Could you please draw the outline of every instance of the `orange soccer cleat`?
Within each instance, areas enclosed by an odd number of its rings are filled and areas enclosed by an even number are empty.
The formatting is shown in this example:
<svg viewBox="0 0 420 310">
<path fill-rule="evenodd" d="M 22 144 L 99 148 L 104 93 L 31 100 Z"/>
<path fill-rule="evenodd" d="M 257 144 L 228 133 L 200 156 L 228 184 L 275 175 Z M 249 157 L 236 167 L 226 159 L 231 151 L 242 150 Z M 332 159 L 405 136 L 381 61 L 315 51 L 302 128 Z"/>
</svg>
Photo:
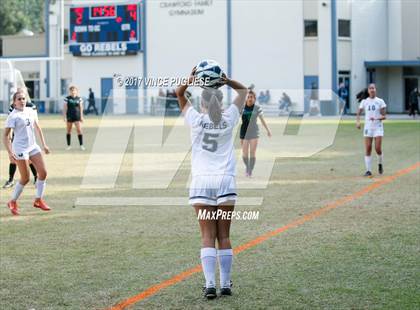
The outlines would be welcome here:
<svg viewBox="0 0 420 310">
<path fill-rule="evenodd" d="M 8 207 L 12 214 L 16 216 L 19 215 L 18 206 L 16 201 L 12 200 L 7 203 L 7 207 Z"/>
<path fill-rule="evenodd" d="M 44 200 L 40 199 L 36 199 L 34 202 L 33 206 L 36 208 L 38 208 L 44 211 L 50 211 L 51 209 L 45 202 Z"/>
</svg>

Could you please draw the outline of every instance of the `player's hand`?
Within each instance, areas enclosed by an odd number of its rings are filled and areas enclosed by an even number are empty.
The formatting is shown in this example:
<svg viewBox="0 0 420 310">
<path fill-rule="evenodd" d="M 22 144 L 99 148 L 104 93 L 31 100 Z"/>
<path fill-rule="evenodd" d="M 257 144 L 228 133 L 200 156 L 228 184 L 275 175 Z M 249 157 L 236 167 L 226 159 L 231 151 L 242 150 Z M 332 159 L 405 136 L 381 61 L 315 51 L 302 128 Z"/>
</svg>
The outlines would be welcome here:
<svg viewBox="0 0 420 310">
<path fill-rule="evenodd" d="M 45 154 L 50 154 L 50 150 L 48 146 L 46 145 L 43 146 L 43 147 Z"/>
<path fill-rule="evenodd" d="M 194 80 L 195 82 L 196 76 L 195 78 L 196 67 L 193 67 L 193 68 L 188 79 L 187 85 L 189 85 L 193 84 Z"/>
<path fill-rule="evenodd" d="M 12 163 L 16 163 L 15 162 L 17 159 L 14 153 L 13 152 L 9 152 L 8 154 L 10 162 Z"/>
<path fill-rule="evenodd" d="M 195 76 L 195 75 L 197 68 L 198 67 L 194 66 L 191 72 L 190 76 Z"/>
<path fill-rule="evenodd" d="M 218 82 L 222 85 L 226 85 L 227 84 L 229 80 L 225 73 L 223 71 L 221 78 L 220 77 L 220 82 Z"/>
<path fill-rule="evenodd" d="M 356 128 L 359 129 L 361 129 L 361 125 L 360 122 L 357 122 L 356 124 Z"/>
</svg>

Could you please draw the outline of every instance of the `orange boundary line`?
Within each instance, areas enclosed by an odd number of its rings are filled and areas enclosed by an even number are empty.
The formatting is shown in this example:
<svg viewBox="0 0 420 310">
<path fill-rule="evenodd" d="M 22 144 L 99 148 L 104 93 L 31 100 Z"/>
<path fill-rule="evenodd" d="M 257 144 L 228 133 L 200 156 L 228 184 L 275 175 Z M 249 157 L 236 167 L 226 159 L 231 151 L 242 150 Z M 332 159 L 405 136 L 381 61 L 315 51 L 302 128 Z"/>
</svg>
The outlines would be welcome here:
<svg viewBox="0 0 420 310">
<path fill-rule="evenodd" d="M 407 168 L 401 170 L 390 176 L 384 177 L 354 193 L 339 199 L 319 209 L 304 215 L 293 221 L 275 230 L 266 233 L 246 243 L 234 248 L 234 253 L 238 254 L 263 242 L 270 238 L 288 230 L 299 226 L 320 216 L 327 212 L 345 204 L 353 201 L 381 186 L 392 182 L 396 179 L 420 167 L 420 162 L 417 163 Z M 180 273 L 169 279 L 150 287 L 138 294 L 129 298 L 108 309 L 110 310 L 121 310 L 147 298 L 153 295 L 167 287 L 171 286 L 186 279 L 202 270 L 201 265 L 200 264 Z"/>
</svg>

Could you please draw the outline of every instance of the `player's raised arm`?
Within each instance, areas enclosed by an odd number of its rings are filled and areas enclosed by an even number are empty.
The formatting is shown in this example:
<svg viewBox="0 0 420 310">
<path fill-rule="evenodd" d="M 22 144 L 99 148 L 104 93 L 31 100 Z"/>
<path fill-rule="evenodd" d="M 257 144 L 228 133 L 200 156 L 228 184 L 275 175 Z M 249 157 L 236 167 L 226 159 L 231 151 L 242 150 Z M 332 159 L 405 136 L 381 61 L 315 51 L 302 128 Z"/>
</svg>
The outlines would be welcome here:
<svg viewBox="0 0 420 310">
<path fill-rule="evenodd" d="M 193 81 L 195 77 L 194 76 L 196 68 L 194 67 L 189 78 L 188 79 L 187 83 L 184 83 L 178 86 L 176 90 L 176 94 L 178 99 L 178 103 L 181 111 L 183 114 L 191 105 L 189 101 L 185 95 L 186 90 Z"/>
<path fill-rule="evenodd" d="M 238 94 L 233 103 L 238 107 L 239 111 L 243 111 L 242 110 L 244 106 L 248 90 L 244 85 L 237 81 L 228 78 L 228 77 L 225 76 L 222 78 L 224 83 L 234 89 L 237 93 Z"/>
</svg>

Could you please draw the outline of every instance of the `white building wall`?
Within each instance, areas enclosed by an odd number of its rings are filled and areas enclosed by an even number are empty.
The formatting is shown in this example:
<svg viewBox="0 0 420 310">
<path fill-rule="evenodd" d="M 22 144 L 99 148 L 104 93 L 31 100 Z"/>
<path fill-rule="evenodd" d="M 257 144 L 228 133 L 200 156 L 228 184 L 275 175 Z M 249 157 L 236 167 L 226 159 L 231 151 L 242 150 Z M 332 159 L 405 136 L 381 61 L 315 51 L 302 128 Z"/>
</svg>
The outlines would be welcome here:
<svg viewBox="0 0 420 310">
<path fill-rule="evenodd" d="M 232 16 L 233 76 L 247 84 L 258 82 L 257 88 L 303 88 L 303 66 L 302 62 L 303 48 L 303 13 L 301 1 L 273 1 L 266 0 L 256 2 L 232 1 Z"/>
<path fill-rule="evenodd" d="M 337 48 L 337 61 L 338 71 L 351 71 L 352 63 L 352 32 L 351 37 L 347 38 L 338 37 Z M 352 0 L 336 0 L 337 10 L 337 19 L 350 20 L 350 23 L 352 23 L 352 13 L 351 8 L 352 4 Z M 337 22 L 337 36 L 338 34 L 338 20 Z"/>
<path fill-rule="evenodd" d="M 303 16 L 305 20 L 317 20 L 318 18 L 318 2 L 313 0 L 303 0 Z"/>
<path fill-rule="evenodd" d="M 318 76 L 319 72 L 318 65 L 319 56 L 318 37 L 304 37 L 303 47 L 303 51 L 304 75 L 314 76 Z M 302 24 L 303 26 L 304 20 L 318 20 L 318 2 L 311 0 L 303 0 L 303 19 Z"/>
<path fill-rule="evenodd" d="M 17 35 L 13 36 L 2 36 L 3 56 L 6 57 L 18 57 L 27 56 L 25 57 L 35 56 L 46 55 L 46 38 L 45 34 L 35 34 L 32 36 Z M 27 47 L 30 46 L 30 49 Z"/>
<path fill-rule="evenodd" d="M 303 58 L 304 68 L 304 75 L 313 76 L 318 76 L 319 72 L 318 62 L 319 56 L 318 38 L 305 38 L 303 44 L 304 54 Z"/>
<path fill-rule="evenodd" d="M 257 89 L 270 89 L 279 91 L 272 91 L 272 101 L 277 101 L 281 94 L 281 90 L 293 90 L 293 100 L 297 105 L 297 109 L 303 110 L 303 10 L 301 1 L 273 1 L 265 0 L 256 2 L 238 1 L 232 1 L 232 45 L 233 77 L 247 85 L 254 83 Z"/>
<path fill-rule="evenodd" d="M 386 30 L 387 35 L 388 33 L 388 53 L 387 58 L 391 60 L 402 60 L 402 7 L 401 9 L 402 1 L 387 1 L 388 7 L 388 15 L 387 13 L 388 24 Z"/>
<path fill-rule="evenodd" d="M 356 94 L 367 85 L 366 70 L 364 64 L 364 60 L 384 60 L 388 58 L 387 17 L 387 1 L 376 1 L 354 0 L 351 7 L 352 13 L 352 74 L 351 93 Z M 353 95 L 351 99 L 351 111 L 355 113 L 357 106 Z"/>
<path fill-rule="evenodd" d="M 214 59 L 221 65 L 223 69 L 227 70 L 227 13 L 225 1 L 210 1 L 208 5 L 187 7 L 186 9 L 202 9 L 204 13 L 200 15 L 186 15 L 182 16 L 174 14 L 174 9 L 162 3 L 172 3 L 177 1 L 147 1 L 147 48 L 146 52 L 148 71 L 148 77 L 181 77 L 188 76 L 194 66 L 204 59 Z"/>
<path fill-rule="evenodd" d="M 402 47 L 402 58 L 405 60 L 420 60 L 420 1 L 407 1 L 403 2 L 402 7 Z"/>
<path fill-rule="evenodd" d="M 339 39 L 337 45 L 337 61 L 338 71 L 351 71 L 352 67 L 352 44 L 351 40 L 347 39 Z"/>
<path fill-rule="evenodd" d="M 332 65 L 331 58 L 332 60 L 331 37 L 331 0 L 318 0 L 318 17 L 319 15 L 318 24 L 318 50 L 319 60 L 318 64 L 319 78 L 319 89 L 331 89 L 332 83 Z M 331 100 L 331 92 L 320 92 L 320 100 Z M 327 3 L 324 7 L 323 3 Z"/>
<path fill-rule="evenodd" d="M 336 0 L 337 15 L 338 19 L 340 19 L 351 20 L 352 16 L 351 12 L 351 8 L 353 0 Z"/>
</svg>

